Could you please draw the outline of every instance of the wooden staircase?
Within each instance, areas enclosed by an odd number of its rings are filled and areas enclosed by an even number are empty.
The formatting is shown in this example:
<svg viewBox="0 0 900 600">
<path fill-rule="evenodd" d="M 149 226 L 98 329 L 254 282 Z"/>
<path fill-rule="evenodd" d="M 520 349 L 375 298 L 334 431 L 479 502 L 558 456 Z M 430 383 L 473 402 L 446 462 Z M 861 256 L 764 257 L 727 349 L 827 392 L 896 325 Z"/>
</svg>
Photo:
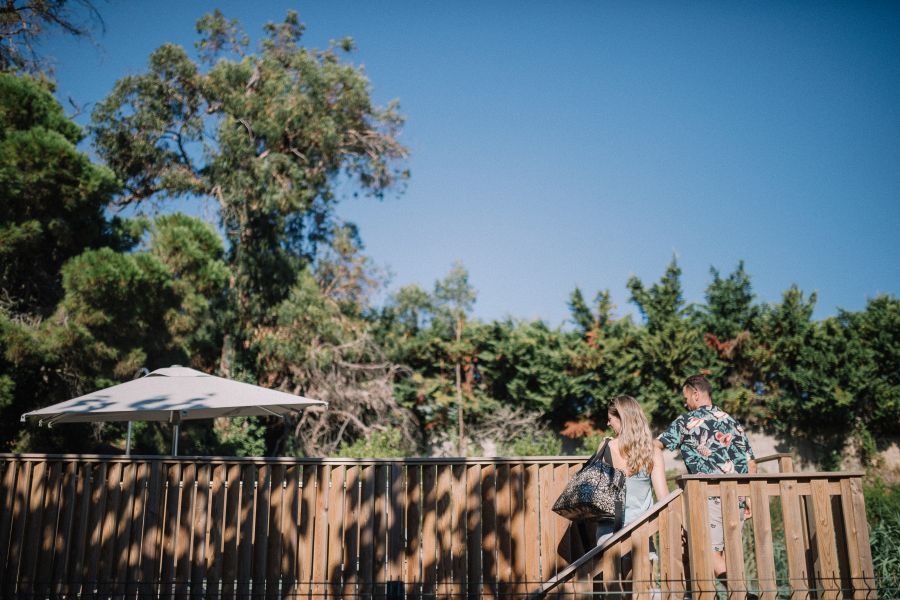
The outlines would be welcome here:
<svg viewBox="0 0 900 600">
<path fill-rule="evenodd" d="M 584 598 L 625 594 L 647 598 L 689 598 L 711 599 L 716 597 L 716 581 L 710 561 L 707 504 L 709 496 L 721 497 L 723 507 L 736 507 L 723 513 L 727 571 L 727 581 L 719 583 L 730 599 L 742 600 L 755 596 L 767 600 L 788 596 L 792 599 L 877 598 L 862 488 L 862 472 L 794 472 L 789 455 L 780 454 L 761 459 L 759 463 L 778 462 L 781 472 L 750 475 L 686 475 L 675 478 L 678 487 L 644 515 L 584 554 L 528 595 L 526 600 L 540 600 L 547 597 Z M 752 518 L 743 524 L 738 507 L 739 496 L 751 500 Z M 773 532 L 773 519 L 779 526 Z M 781 560 L 776 562 L 776 547 Z"/>
</svg>

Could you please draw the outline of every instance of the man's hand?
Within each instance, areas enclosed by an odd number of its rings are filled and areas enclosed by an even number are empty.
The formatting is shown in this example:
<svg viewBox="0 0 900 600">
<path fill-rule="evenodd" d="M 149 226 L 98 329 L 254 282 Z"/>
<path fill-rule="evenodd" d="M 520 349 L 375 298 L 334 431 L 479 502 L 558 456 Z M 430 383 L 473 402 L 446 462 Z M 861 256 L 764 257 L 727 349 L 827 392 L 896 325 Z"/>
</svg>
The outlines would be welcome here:
<svg viewBox="0 0 900 600">
<path fill-rule="evenodd" d="M 750 497 L 745 497 L 744 520 L 752 518 L 751 501 Z"/>
</svg>

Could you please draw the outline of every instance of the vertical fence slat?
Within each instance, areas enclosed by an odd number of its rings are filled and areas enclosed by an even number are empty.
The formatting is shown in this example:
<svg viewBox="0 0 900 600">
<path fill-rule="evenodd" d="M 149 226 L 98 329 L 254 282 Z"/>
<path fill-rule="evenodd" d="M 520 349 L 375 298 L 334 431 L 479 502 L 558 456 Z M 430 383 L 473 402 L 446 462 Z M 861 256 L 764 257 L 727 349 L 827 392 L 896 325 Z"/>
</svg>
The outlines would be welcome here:
<svg viewBox="0 0 900 600">
<path fill-rule="evenodd" d="M 552 573 L 557 574 L 565 568 L 572 557 L 571 530 L 571 522 L 551 511 L 548 517 L 553 524 L 554 535 L 553 557 L 554 563 Z M 556 464 L 554 468 L 552 491 L 549 501 L 553 503 L 563 491 L 568 480 L 568 464 Z M 563 597 L 569 597 L 574 594 L 574 588 L 571 581 L 564 584 L 562 588 Z"/>
<path fill-rule="evenodd" d="M 128 580 L 129 554 L 131 545 L 132 529 L 134 513 L 134 506 L 137 482 L 137 464 L 131 463 L 123 465 L 123 472 L 120 495 L 119 509 L 116 518 L 116 532 L 113 540 L 115 564 L 111 560 L 112 577 L 114 584 L 114 596 L 124 594 Z"/>
<path fill-rule="evenodd" d="M 438 554 L 437 563 L 436 597 L 442 599 L 449 598 L 450 585 L 452 580 L 451 547 L 452 524 L 451 501 L 452 469 L 451 465 L 438 465 L 437 497 L 437 537 L 436 546 Z"/>
<path fill-rule="evenodd" d="M 554 529 L 553 524 L 555 520 L 551 516 L 551 508 L 555 498 L 553 494 L 553 465 L 540 465 L 538 475 L 539 497 L 539 510 L 538 508 L 540 535 L 540 569 L 539 580 L 545 581 L 551 578 L 554 574 L 556 548 L 554 542 Z"/>
<path fill-rule="evenodd" d="M 327 464 L 319 467 L 316 479 L 316 500 L 315 521 L 313 529 L 312 576 L 312 589 L 311 593 L 314 600 L 323 597 L 325 593 L 325 581 L 327 577 L 327 542 L 327 530 L 329 515 L 328 508 L 329 487 L 332 467 Z"/>
<path fill-rule="evenodd" d="M 73 533 L 76 523 L 76 518 L 78 475 L 78 461 L 68 461 L 62 485 L 61 512 L 60 521 L 54 545 L 53 569 L 51 576 L 52 587 L 46 589 L 60 596 L 63 592 L 63 584 L 68 578 L 68 571 L 69 559 L 74 543 Z"/>
<path fill-rule="evenodd" d="M 6 583 L 9 573 L 7 562 L 9 555 L 11 533 L 14 531 L 19 512 L 13 509 L 19 505 L 19 491 L 23 477 L 22 476 L 26 471 L 28 463 L 23 463 L 14 459 L 7 459 L 4 466 L 3 491 L 4 493 L 0 507 L 0 592 L 6 589 Z"/>
<path fill-rule="evenodd" d="M 373 574 L 374 593 L 379 595 L 386 594 L 386 572 L 388 523 L 387 522 L 387 508 L 389 504 L 386 490 L 388 470 L 387 466 L 383 464 L 376 464 L 375 469 L 375 509 L 373 521 L 374 525 Z"/>
<path fill-rule="evenodd" d="M 632 555 L 633 591 L 636 597 L 647 597 L 652 586 L 651 578 L 652 574 L 649 555 L 649 537 L 651 528 L 648 523 L 644 523 L 635 530 L 631 536 L 632 542 Z"/>
<path fill-rule="evenodd" d="M 329 595 L 333 597 L 340 593 L 341 585 L 343 554 L 343 515 L 345 476 L 346 467 L 342 465 L 332 467 L 331 474 L 328 504 L 328 549 L 326 578 L 329 585 Z"/>
<path fill-rule="evenodd" d="M 91 500 L 92 505 L 90 519 L 91 534 L 87 552 L 88 556 L 85 562 L 84 577 L 81 592 L 95 592 L 97 586 L 99 562 L 101 550 L 101 543 L 105 518 L 107 491 L 107 478 L 109 470 L 107 463 L 101 463 L 99 467 L 93 474 L 93 494 Z"/>
<path fill-rule="evenodd" d="M 209 508 L 205 539 L 205 555 L 203 559 L 205 566 L 205 588 L 209 594 L 213 594 L 217 597 L 221 597 L 221 588 L 224 554 L 224 548 L 223 537 L 226 530 L 225 513 L 225 506 L 227 490 L 226 485 L 226 464 L 220 464 L 213 467 L 210 491 Z"/>
<path fill-rule="evenodd" d="M 524 575 L 525 589 L 529 589 L 540 581 L 540 562 L 541 534 L 539 512 L 541 507 L 539 496 L 539 466 L 535 464 L 529 464 L 524 468 L 523 483 L 524 495 L 524 552 L 525 562 Z"/>
<path fill-rule="evenodd" d="M 263 598 L 266 590 L 266 583 L 268 552 L 269 526 L 272 484 L 272 465 L 264 463 L 258 467 L 253 536 L 252 592 L 252 598 Z"/>
<path fill-rule="evenodd" d="M 481 478 L 482 530 L 482 594 L 492 597 L 496 597 L 497 591 L 496 549 L 497 543 L 495 510 L 496 512 L 496 467 L 492 464 L 482 465 Z"/>
<path fill-rule="evenodd" d="M 175 577 L 175 598 L 180 599 L 186 598 L 189 590 L 188 586 L 191 575 L 191 561 L 192 543 L 195 525 L 194 518 L 198 472 L 196 463 L 191 462 L 186 465 L 183 471 L 182 486 L 180 497 L 179 524 L 177 528 Z"/>
<path fill-rule="evenodd" d="M 47 481 L 43 506 L 43 513 L 39 536 L 38 554 L 34 560 L 36 564 L 34 572 L 34 592 L 38 595 L 44 595 L 50 588 L 50 581 L 53 570 L 53 555 L 56 543 L 57 527 L 59 523 L 60 497 L 62 490 L 62 461 L 53 461 Z"/>
<path fill-rule="evenodd" d="M 282 594 L 286 595 L 295 592 L 296 582 L 296 572 L 298 545 L 298 525 L 297 514 L 299 498 L 300 465 L 289 465 L 286 470 L 285 477 L 285 490 L 282 511 L 282 553 L 280 573 Z"/>
<path fill-rule="evenodd" d="M 146 491 L 144 495 L 141 541 L 135 557 L 136 561 L 134 568 L 135 578 L 141 580 L 137 588 L 141 597 L 148 597 L 155 592 L 159 572 L 159 559 L 161 555 L 162 539 L 162 529 L 160 524 L 163 513 L 164 492 L 163 465 L 159 460 L 146 465 Z"/>
<path fill-rule="evenodd" d="M 413 600 L 419 600 L 422 596 L 421 584 L 422 580 L 422 562 L 421 558 L 422 540 L 422 466 L 418 464 L 409 464 L 407 468 L 406 534 L 407 538 L 405 562 L 406 569 L 405 578 L 407 585 L 407 592 Z"/>
<path fill-rule="evenodd" d="M 283 509 L 285 486 L 285 466 L 281 464 L 274 464 L 271 469 L 269 492 L 268 526 L 267 545 L 265 568 L 265 597 L 269 599 L 277 599 L 279 595 L 282 543 Z"/>
<path fill-rule="evenodd" d="M 468 559 L 466 541 L 467 515 L 466 513 L 467 499 L 466 469 L 464 464 L 453 464 L 452 469 L 452 504 L 451 508 L 452 516 L 452 535 L 451 539 L 452 571 L 453 584 L 451 592 L 454 599 L 459 600 L 465 598 L 467 591 L 467 569 Z"/>
<path fill-rule="evenodd" d="M 312 563 L 315 520 L 316 500 L 317 492 L 316 483 L 318 476 L 317 472 L 320 467 L 316 465 L 304 465 L 301 476 L 301 498 L 298 508 L 299 512 L 298 519 L 298 546 L 297 563 L 298 595 L 302 598 L 309 598 L 311 594 Z"/>
<path fill-rule="evenodd" d="M 793 600 L 804 600 L 810 596 L 806 590 L 808 579 L 805 545 L 802 522 L 801 499 L 797 489 L 797 480 L 783 480 L 779 483 L 785 534 L 785 540 L 788 563 L 789 584 L 791 588 L 791 596 Z"/>
<path fill-rule="evenodd" d="M 243 467 L 241 476 L 240 511 L 236 577 L 236 596 L 242 600 L 248 598 L 251 590 L 255 517 L 258 473 L 256 465 L 248 464 Z"/>
<path fill-rule="evenodd" d="M 375 469 L 374 465 L 365 465 L 361 470 L 361 474 L 360 523 L 359 593 L 361 597 L 372 594 L 372 589 L 374 565 L 374 555 L 373 551 L 374 539 L 374 527 Z"/>
<path fill-rule="evenodd" d="M 404 531 L 406 506 L 406 468 L 399 462 L 392 462 L 389 468 L 388 477 L 388 543 L 387 552 L 388 572 L 387 577 L 389 581 L 403 582 L 403 561 L 405 552 L 404 541 Z"/>
<path fill-rule="evenodd" d="M 47 486 L 47 462 L 39 462 L 34 468 L 32 475 L 27 505 L 28 511 L 26 518 L 26 525 L 22 545 L 21 562 L 18 575 L 19 583 L 16 590 L 25 595 L 30 595 L 33 589 L 33 580 L 35 571 L 37 551 L 40 545 L 45 490 Z"/>
<path fill-rule="evenodd" d="M 496 511 L 497 561 L 498 597 L 505 598 L 511 594 L 511 574 L 512 564 L 511 547 L 512 543 L 511 536 L 511 500 L 510 493 L 511 483 L 510 464 L 498 464 L 496 468 Z"/>
<path fill-rule="evenodd" d="M 510 467 L 510 509 L 512 514 L 510 520 L 510 552 L 512 559 L 511 571 L 513 585 L 511 589 L 513 596 L 517 598 L 528 589 L 522 583 L 525 578 L 526 544 L 525 521 L 525 493 L 524 482 L 525 468 L 523 463 L 516 463 Z"/>
<path fill-rule="evenodd" d="M 438 466 L 429 464 L 422 467 L 423 508 L 422 513 L 422 553 L 423 575 L 423 596 L 432 597 L 436 594 L 437 566 L 437 520 L 438 492 L 437 485 L 438 477 L 437 472 Z"/>
<path fill-rule="evenodd" d="M 729 595 L 733 600 L 744 600 L 746 596 L 746 586 L 744 574 L 744 564 L 741 516 L 737 491 L 737 483 L 733 481 L 724 481 L 719 484 L 721 495 L 721 505 L 727 572 L 727 579 Z"/>
<path fill-rule="evenodd" d="M 343 578 L 342 597 L 347 598 L 356 597 L 359 577 L 358 565 L 360 522 L 360 506 L 359 502 L 360 486 L 360 466 L 353 465 L 347 469 L 344 502 L 344 519 L 343 546 L 344 550 L 343 569 Z"/>
<path fill-rule="evenodd" d="M 224 527 L 222 539 L 222 567 L 221 590 L 223 600 L 232 600 L 234 596 L 234 584 L 236 579 L 238 559 L 238 541 L 240 534 L 240 515 L 242 487 L 241 482 L 241 464 L 230 464 L 226 472 L 226 484 L 224 488 Z"/>
<path fill-rule="evenodd" d="M 477 464 L 466 465 L 466 481 L 467 497 L 466 512 L 467 548 L 466 552 L 467 558 L 466 588 L 469 600 L 473 600 L 480 597 L 481 593 L 482 567 L 481 557 L 482 547 L 482 526 L 481 483 L 482 479 L 481 472 L 481 466 Z M 424 491 L 427 495 L 427 487 Z"/>
<path fill-rule="evenodd" d="M 767 489 L 767 481 L 751 481 L 750 486 L 751 494 L 750 499 L 753 516 L 754 548 L 759 588 L 759 596 L 761 600 L 775 600 L 777 593 L 777 587 L 769 497 Z"/>
<path fill-rule="evenodd" d="M 208 463 L 197 465 L 197 477 L 192 496 L 191 517 L 191 532 L 188 551 L 188 564 L 187 573 L 190 584 L 189 588 L 191 597 L 198 597 L 204 593 L 206 570 L 205 548 L 208 536 L 208 529 L 211 471 L 212 466 Z"/>
<path fill-rule="evenodd" d="M 824 591 L 821 597 L 825 600 L 834 600 L 838 597 L 840 590 L 840 577 L 837 558 L 833 517 L 827 480 L 813 480 L 811 484 L 813 510 L 816 527 L 816 536 L 815 545 L 817 557 L 817 578 L 818 584 Z"/>
<path fill-rule="evenodd" d="M 687 526 L 690 573 L 693 589 L 699 593 L 698 597 L 702 600 L 709 600 L 715 597 L 714 575 L 710 561 L 710 547 L 708 524 L 709 519 L 707 501 L 708 495 L 706 482 L 698 480 L 688 480 L 685 484 L 685 508 L 687 519 Z"/>
</svg>

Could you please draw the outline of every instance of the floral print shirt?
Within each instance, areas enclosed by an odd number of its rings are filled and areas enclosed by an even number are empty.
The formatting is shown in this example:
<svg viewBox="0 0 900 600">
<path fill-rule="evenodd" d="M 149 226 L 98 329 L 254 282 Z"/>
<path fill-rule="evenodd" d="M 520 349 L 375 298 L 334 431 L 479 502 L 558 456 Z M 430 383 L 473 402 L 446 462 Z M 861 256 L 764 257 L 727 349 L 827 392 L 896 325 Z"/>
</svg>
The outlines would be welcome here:
<svg viewBox="0 0 900 600">
<path fill-rule="evenodd" d="M 756 459 L 743 428 L 737 421 L 724 411 L 714 405 L 701 407 L 677 417 L 658 438 L 670 450 L 680 450 L 688 472 L 692 474 L 715 474 L 748 473 L 748 461 Z"/>
</svg>

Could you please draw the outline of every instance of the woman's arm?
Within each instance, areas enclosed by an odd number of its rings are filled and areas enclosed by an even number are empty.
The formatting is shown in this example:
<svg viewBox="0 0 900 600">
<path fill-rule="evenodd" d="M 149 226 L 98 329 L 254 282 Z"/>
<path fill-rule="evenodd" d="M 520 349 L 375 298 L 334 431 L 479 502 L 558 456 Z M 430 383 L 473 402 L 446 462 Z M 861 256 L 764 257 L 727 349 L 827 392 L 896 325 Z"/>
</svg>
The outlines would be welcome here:
<svg viewBox="0 0 900 600">
<path fill-rule="evenodd" d="M 667 496 L 669 492 L 665 474 L 665 463 L 663 454 L 661 448 L 655 447 L 653 457 L 653 467 L 651 473 L 651 482 L 657 502 L 661 500 Z"/>
</svg>

